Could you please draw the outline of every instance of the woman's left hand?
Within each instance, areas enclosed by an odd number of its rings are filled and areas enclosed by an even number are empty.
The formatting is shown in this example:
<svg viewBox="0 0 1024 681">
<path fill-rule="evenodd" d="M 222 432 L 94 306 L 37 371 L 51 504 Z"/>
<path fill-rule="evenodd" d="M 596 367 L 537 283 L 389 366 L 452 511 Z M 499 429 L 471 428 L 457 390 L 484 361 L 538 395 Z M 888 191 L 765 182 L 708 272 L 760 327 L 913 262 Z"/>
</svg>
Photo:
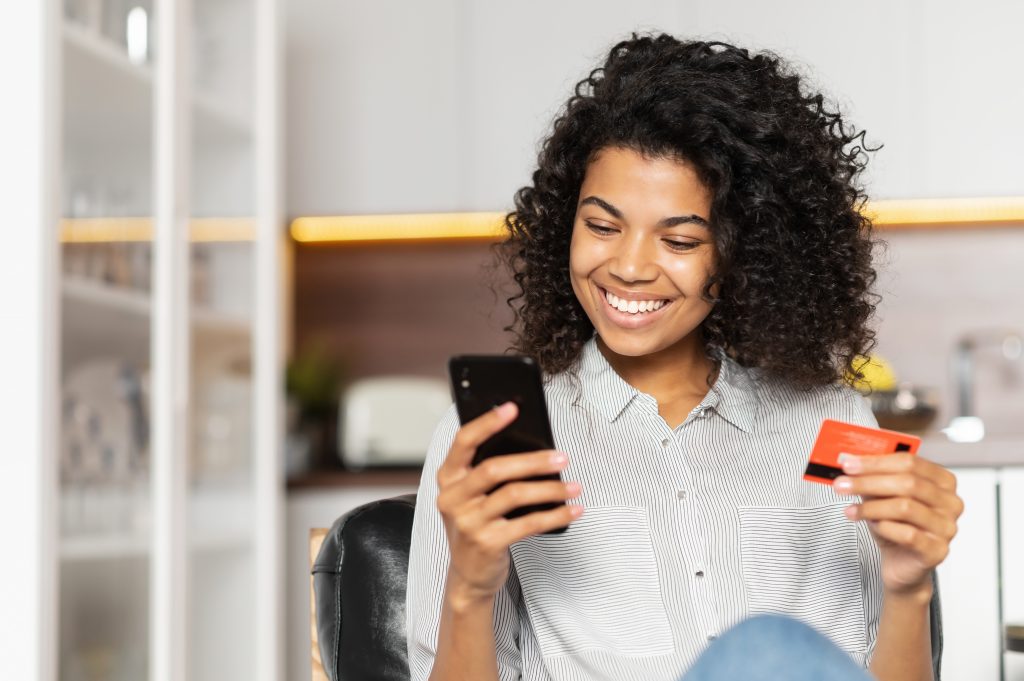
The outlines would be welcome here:
<svg viewBox="0 0 1024 681">
<path fill-rule="evenodd" d="M 883 584 L 887 592 L 900 595 L 931 588 L 930 572 L 947 557 L 950 543 L 957 531 L 957 521 L 965 506 L 956 492 L 956 476 L 942 466 L 914 455 L 856 456 L 843 453 L 839 458 L 845 474 L 832 483 L 839 494 L 862 496 L 862 502 L 845 508 L 845 514 L 852 520 L 866 520 L 881 552 Z"/>
</svg>

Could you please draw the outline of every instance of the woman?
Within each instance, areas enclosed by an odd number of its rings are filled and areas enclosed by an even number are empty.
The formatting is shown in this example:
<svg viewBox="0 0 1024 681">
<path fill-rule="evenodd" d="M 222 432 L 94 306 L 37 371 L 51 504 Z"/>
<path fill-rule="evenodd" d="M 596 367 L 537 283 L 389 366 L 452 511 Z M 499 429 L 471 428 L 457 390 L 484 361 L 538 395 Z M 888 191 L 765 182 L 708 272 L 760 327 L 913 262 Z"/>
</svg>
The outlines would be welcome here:
<svg viewBox="0 0 1024 681">
<path fill-rule="evenodd" d="M 865 666 L 882 681 L 931 679 L 928 621 L 933 569 L 945 558 L 962 507 L 952 474 L 921 457 L 845 457 L 844 474 L 830 487 L 801 479 L 818 428 L 824 418 L 876 426 L 865 400 L 849 386 L 875 339 L 867 323 L 874 311 L 871 227 L 857 179 L 865 163 L 862 138 L 778 59 L 718 43 L 684 42 L 662 35 L 634 37 L 613 47 L 604 65 L 579 84 L 543 146 L 531 184 L 518 192 L 503 253 L 521 293 L 514 297 L 516 349 L 540 361 L 558 451 L 523 453 L 469 466 L 477 446 L 517 417 L 510 403 L 460 428 L 453 410 L 436 432 L 421 484 L 413 533 L 408 602 L 410 660 L 414 679 L 643 679 L 712 678 L 722 664 L 749 678 L 770 668 L 750 655 L 753 644 L 800 655 L 788 672 L 857 679 Z M 565 500 L 563 507 L 506 521 L 504 513 L 524 504 Z M 557 470 L 564 482 L 522 481 Z M 751 616 L 775 613 L 795 619 L 759 618 L 721 635 Z M 570 523 L 564 535 L 542 534 Z"/>
</svg>

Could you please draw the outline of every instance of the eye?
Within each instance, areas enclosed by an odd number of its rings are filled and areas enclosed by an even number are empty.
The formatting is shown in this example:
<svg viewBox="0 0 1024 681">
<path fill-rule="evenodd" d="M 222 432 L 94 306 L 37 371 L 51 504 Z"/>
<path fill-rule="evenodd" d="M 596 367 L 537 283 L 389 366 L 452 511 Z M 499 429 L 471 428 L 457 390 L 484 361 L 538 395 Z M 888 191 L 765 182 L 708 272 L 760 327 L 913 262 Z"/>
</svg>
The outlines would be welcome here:
<svg viewBox="0 0 1024 681">
<path fill-rule="evenodd" d="M 681 241 L 669 239 L 662 239 L 668 245 L 671 250 L 679 252 L 689 251 L 697 248 L 700 244 L 700 242 L 685 241 Z"/>
<path fill-rule="evenodd" d="M 598 235 L 605 236 L 618 232 L 618 230 L 614 228 L 594 223 L 590 221 L 585 221 L 585 225 L 593 232 Z"/>
</svg>

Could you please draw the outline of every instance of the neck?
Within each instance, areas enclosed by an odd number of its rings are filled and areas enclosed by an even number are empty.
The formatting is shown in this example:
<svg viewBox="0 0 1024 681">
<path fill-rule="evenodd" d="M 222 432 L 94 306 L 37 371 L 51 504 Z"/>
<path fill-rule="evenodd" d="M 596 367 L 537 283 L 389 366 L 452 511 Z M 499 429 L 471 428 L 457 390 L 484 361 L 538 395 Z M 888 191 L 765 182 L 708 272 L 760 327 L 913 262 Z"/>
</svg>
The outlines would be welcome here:
<svg viewBox="0 0 1024 681">
<path fill-rule="evenodd" d="M 696 331 L 674 345 L 655 353 L 638 357 L 615 354 L 598 335 L 597 343 L 600 350 L 614 370 L 628 383 L 638 390 L 652 396 L 662 405 L 681 399 L 696 397 L 702 398 L 708 392 L 710 384 L 717 375 L 718 365 L 706 357 L 702 340 Z"/>
</svg>

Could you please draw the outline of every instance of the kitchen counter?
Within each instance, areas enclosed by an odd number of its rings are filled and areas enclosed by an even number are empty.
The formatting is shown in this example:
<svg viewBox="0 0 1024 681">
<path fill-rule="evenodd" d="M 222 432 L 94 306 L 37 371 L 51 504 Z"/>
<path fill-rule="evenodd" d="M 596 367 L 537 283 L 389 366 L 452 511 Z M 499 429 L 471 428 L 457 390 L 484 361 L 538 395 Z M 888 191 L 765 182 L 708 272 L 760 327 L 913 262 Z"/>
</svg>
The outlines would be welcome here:
<svg viewBox="0 0 1024 681">
<path fill-rule="evenodd" d="M 421 474 L 420 468 L 381 468 L 377 469 L 351 470 L 335 469 L 307 472 L 291 478 L 287 482 L 287 489 L 292 492 L 321 489 L 363 487 L 418 486 Z"/>
<path fill-rule="evenodd" d="M 921 455 L 948 468 L 998 468 L 1024 465 L 1024 436 L 994 436 L 977 443 L 952 443 L 939 433 L 923 437 L 920 450 Z M 338 488 L 397 486 L 418 486 L 421 470 L 414 468 L 339 470 L 311 471 L 288 480 L 287 486 L 289 491 Z"/>
<path fill-rule="evenodd" d="M 975 467 L 997 468 L 1013 466 L 1024 466 L 1024 435 L 1012 436 L 993 436 L 976 443 L 953 443 L 940 434 L 923 437 L 919 454 L 946 467 L 952 468 Z"/>
</svg>

